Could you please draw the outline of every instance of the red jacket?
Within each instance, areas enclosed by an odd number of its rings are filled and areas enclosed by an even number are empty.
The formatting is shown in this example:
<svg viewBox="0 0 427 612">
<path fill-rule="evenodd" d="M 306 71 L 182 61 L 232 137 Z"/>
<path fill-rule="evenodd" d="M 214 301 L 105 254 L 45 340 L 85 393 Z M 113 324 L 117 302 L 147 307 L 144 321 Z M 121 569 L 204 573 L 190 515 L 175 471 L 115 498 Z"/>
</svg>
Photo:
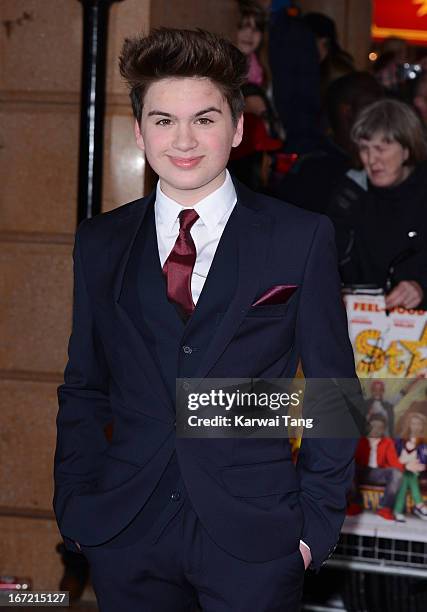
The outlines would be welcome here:
<svg viewBox="0 0 427 612">
<path fill-rule="evenodd" d="M 379 468 L 390 468 L 390 467 L 398 469 L 402 471 L 404 470 L 404 466 L 399 462 L 394 442 L 392 438 L 384 437 L 380 441 L 377 447 L 377 463 Z M 355 456 L 356 463 L 361 466 L 368 466 L 369 461 L 370 449 L 369 441 L 367 437 L 363 437 L 359 441 Z"/>
</svg>

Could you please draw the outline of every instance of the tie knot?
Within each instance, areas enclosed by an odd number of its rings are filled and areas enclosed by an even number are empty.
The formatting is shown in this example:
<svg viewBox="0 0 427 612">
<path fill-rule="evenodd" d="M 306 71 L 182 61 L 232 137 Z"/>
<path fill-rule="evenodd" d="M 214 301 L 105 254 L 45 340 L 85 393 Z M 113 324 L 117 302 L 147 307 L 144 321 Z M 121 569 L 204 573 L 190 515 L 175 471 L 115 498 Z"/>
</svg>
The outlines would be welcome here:
<svg viewBox="0 0 427 612">
<path fill-rule="evenodd" d="M 192 227 L 199 217 L 198 213 L 194 209 L 185 210 L 181 211 L 179 215 L 180 225 L 180 230 L 186 231 L 190 231 Z"/>
</svg>

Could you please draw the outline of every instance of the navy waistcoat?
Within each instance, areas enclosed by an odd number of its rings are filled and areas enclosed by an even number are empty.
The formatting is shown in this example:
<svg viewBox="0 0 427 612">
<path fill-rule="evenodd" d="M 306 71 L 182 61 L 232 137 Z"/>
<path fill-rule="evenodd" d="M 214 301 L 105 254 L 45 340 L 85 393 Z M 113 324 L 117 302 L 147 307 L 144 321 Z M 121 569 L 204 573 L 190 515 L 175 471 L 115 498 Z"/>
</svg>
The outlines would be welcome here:
<svg viewBox="0 0 427 612">
<path fill-rule="evenodd" d="M 153 354 L 165 385 L 175 406 L 175 387 L 177 378 L 188 378 L 193 375 L 204 353 L 215 334 L 217 326 L 233 297 L 237 283 L 237 245 L 233 213 L 225 228 L 194 313 L 186 323 L 182 319 L 175 305 L 167 300 L 166 284 L 160 263 L 153 206 L 147 214 L 135 240 L 128 262 L 124 281 L 121 301 Z M 157 532 L 167 525 L 186 497 L 184 484 L 181 477 L 175 452 L 156 488 L 146 504 L 128 527 L 109 542 L 111 546 L 120 546 L 128 544 L 150 532 L 154 525 Z"/>
</svg>

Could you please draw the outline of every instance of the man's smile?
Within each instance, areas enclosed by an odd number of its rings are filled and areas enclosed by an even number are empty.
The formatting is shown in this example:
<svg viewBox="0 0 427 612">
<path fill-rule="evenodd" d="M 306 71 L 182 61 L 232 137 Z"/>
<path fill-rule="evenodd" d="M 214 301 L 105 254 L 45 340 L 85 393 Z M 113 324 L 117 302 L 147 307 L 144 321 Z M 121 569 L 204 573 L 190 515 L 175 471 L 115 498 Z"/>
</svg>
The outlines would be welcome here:
<svg viewBox="0 0 427 612">
<path fill-rule="evenodd" d="M 200 163 L 203 158 L 203 156 L 192 157 L 190 158 L 177 157 L 168 155 L 169 160 L 176 166 L 183 169 L 191 169 L 195 167 Z"/>
</svg>

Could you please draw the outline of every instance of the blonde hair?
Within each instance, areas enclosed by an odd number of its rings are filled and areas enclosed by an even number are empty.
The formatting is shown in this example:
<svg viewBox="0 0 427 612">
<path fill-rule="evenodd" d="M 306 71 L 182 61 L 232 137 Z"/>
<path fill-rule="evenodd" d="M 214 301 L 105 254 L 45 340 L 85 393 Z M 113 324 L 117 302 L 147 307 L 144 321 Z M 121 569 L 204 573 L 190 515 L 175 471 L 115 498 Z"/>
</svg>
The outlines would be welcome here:
<svg viewBox="0 0 427 612">
<path fill-rule="evenodd" d="M 411 437 L 410 426 L 410 422 L 412 418 L 416 418 L 420 420 L 423 424 L 423 435 L 419 438 L 417 438 L 416 444 L 427 443 L 427 417 L 423 414 L 419 412 L 408 412 L 403 419 L 402 428 L 400 436 L 403 440 L 408 441 Z"/>
</svg>

